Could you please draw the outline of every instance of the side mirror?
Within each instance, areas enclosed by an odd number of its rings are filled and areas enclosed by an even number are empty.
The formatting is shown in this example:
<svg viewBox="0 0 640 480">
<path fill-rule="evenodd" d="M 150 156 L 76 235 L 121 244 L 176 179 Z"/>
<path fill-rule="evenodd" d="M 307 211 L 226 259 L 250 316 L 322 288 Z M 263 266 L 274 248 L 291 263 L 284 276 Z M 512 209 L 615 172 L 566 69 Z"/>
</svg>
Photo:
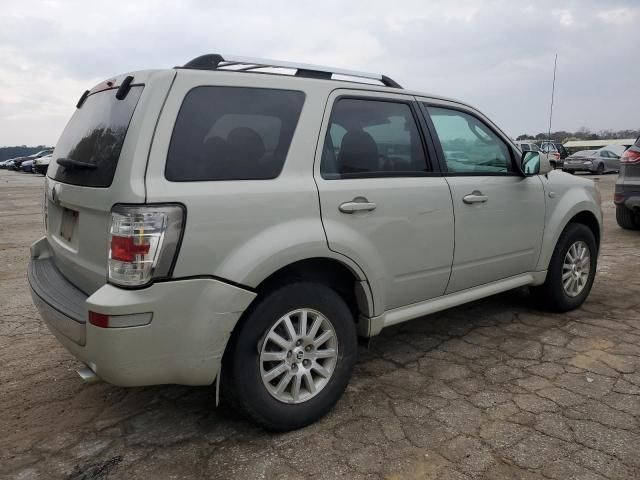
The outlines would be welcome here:
<svg viewBox="0 0 640 480">
<path fill-rule="evenodd" d="M 522 153 L 521 162 L 521 169 L 525 175 L 543 175 L 553 170 L 547 155 L 541 155 L 541 152 L 531 151 L 526 151 Z"/>
</svg>

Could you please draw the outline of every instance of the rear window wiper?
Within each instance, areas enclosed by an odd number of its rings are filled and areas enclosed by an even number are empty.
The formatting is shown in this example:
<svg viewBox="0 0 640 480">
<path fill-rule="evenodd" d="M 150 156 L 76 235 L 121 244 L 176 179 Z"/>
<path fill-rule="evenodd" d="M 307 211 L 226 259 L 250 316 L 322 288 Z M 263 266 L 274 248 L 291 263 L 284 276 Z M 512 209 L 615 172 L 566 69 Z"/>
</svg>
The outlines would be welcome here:
<svg viewBox="0 0 640 480">
<path fill-rule="evenodd" d="M 58 158 L 55 162 L 65 168 L 88 169 L 96 169 L 97 167 L 95 164 L 84 162 L 66 158 Z"/>
</svg>

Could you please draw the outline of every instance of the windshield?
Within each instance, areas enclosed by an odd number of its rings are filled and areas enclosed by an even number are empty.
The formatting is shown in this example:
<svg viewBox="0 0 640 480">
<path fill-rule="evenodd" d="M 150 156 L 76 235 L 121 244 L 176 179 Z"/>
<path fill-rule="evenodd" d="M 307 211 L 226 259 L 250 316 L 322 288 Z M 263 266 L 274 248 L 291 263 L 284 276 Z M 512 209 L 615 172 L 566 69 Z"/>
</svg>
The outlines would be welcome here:
<svg viewBox="0 0 640 480">
<path fill-rule="evenodd" d="M 124 140 L 134 111 L 144 86 L 133 86 L 122 101 L 115 98 L 117 89 L 110 89 L 90 95 L 82 105 L 74 114 L 65 129 L 56 146 L 56 160 L 70 161 L 64 167 L 59 164 L 55 174 L 55 180 L 71 184 L 94 187 L 109 187 L 113 179 Z M 84 165 L 83 169 L 73 165 L 74 161 L 78 165 Z"/>
</svg>

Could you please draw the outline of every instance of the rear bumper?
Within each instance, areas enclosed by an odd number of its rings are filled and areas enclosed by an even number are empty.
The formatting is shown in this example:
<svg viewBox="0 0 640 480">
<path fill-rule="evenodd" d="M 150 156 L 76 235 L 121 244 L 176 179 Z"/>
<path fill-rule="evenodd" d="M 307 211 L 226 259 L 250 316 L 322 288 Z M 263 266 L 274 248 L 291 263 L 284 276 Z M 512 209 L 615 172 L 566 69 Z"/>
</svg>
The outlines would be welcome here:
<svg viewBox="0 0 640 480">
<path fill-rule="evenodd" d="M 625 188 L 624 186 L 616 185 L 614 196 L 614 203 L 617 205 L 623 205 L 630 209 L 640 209 L 640 185 L 629 188 Z"/>
<path fill-rule="evenodd" d="M 45 237 L 32 245 L 32 258 L 29 268 L 29 281 L 34 302 L 47 326 L 60 342 L 77 358 L 88 366 L 103 380 L 119 386 L 137 386 L 163 384 L 207 385 L 214 381 L 219 371 L 222 357 L 230 334 L 241 315 L 255 297 L 255 293 L 209 278 L 202 278 L 156 283 L 144 289 L 128 290 L 105 284 L 89 297 L 85 295 L 63 277 L 55 266 Z M 151 314 L 151 320 L 147 325 L 117 328 L 101 328 L 86 322 L 89 310 L 111 316 Z"/>
<path fill-rule="evenodd" d="M 595 172 L 597 168 L 590 164 L 589 165 L 569 164 L 565 163 L 563 167 L 561 168 L 565 171 L 584 171 Z"/>
</svg>

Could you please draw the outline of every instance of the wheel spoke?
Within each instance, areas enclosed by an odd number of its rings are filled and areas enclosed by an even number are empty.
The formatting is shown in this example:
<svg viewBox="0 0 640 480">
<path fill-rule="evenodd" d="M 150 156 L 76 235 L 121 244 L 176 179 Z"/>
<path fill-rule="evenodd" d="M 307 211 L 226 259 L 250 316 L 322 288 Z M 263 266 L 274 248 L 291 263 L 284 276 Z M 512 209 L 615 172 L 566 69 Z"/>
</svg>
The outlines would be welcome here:
<svg viewBox="0 0 640 480">
<path fill-rule="evenodd" d="M 275 361 L 284 361 L 286 358 L 286 351 L 280 351 L 278 352 L 263 352 L 261 356 L 261 360 L 264 362 Z"/>
<path fill-rule="evenodd" d="M 287 372 L 280 380 L 277 385 L 275 390 L 277 394 L 282 394 L 286 388 L 290 383 L 293 376 L 291 372 Z"/>
<path fill-rule="evenodd" d="M 315 352 L 315 356 L 317 359 L 332 358 L 336 357 L 337 353 L 335 349 L 321 349 L 323 350 L 318 350 Z"/>
<path fill-rule="evenodd" d="M 269 334 L 268 339 L 279 346 L 283 349 L 288 350 L 291 342 L 286 340 L 278 334 L 273 331 Z"/>
<path fill-rule="evenodd" d="M 301 384 L 301 375 L 295 375 L 293 379 L 293 382 L 291 392 L 293 400 L 297 402 L 299 399 L 300 390 Z"/>
<path fill-rule="evenodd" d="M 289 336 L 290 341 L 293 342 L 296 338 L 297 337 L 293 324 L 289 315 L 287 315 L 283 320 L 288 334 Z"/>
<path fill-rule="evenodd" d="M 328 341 L 329 339 L 333 337 L 334 333 L 330 330 L 328 330 L 323 333 L 318 338 L 313 341 L 314 347 L 318 348 Z"/>
<path fill-rule="evenodd" d="M 316 390 L 316 386 L 313 380 L 313 377 L 310 371 L 306 371 L 304 375 L 306 386 L 310 394 L 315 394 Z"/>
<path fill-rule="evenodd" d="M 269 382 L 276 378 L 288 369 L 285 363 L 283 362 L 269 371 L 263 375 L 264 380 L 268 382 Z"/>
<path fill-rule="evenodd" d="M 316 362 L 315 361 L 311 369 L 317 372 L 317 373 L 325 378 L 327 378 L 330 376 L 330 372 L 324 367 Z"/>
<path fill-rule="evenodd" d="M 308 318 L 306 309 L 299 313 L 299 334 L 301 337 L 305 337 L 307 333 L 307 318 Z"/>
<path fill-rule="evenodd" d="M 567 278 L 570 278 L 572 274 L 572 272 L 570 271 L 566 271 L 562 276 L 563 283 Z"/>
<path fill-rule="evenodd" d="M 318 316 L 314 321 L 308 335 L 311 339 L 314 339 L 322 323 L 322 318 Z"/>
</svg>

